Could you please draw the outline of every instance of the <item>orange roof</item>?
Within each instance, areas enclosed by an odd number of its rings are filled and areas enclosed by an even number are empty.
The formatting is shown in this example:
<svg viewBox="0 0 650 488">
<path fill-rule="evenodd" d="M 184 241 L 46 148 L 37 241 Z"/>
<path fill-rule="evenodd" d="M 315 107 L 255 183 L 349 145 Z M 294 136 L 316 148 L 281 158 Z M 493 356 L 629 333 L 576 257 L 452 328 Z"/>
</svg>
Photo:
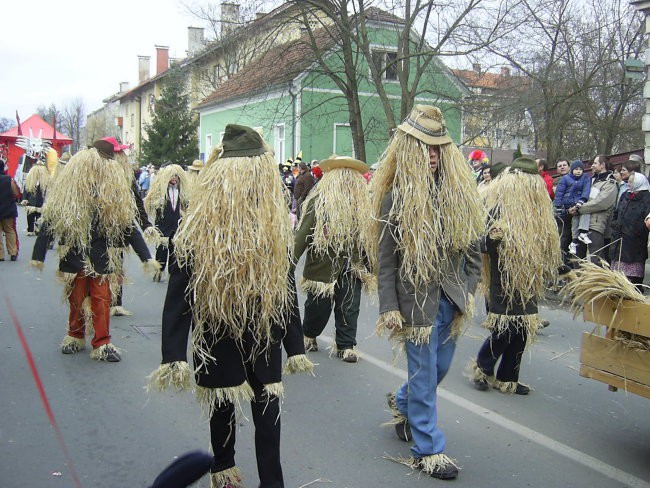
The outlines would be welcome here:
<svg viewBox="0 0 650 488">
<path fill-rule="evenodd" d="M 29 137 L 30 133 L 30 129 L 34 137 L 38 137 L 40 133 L 41 139 L 54 140 L 54 128 L 40 117 L 38 115 L 34 114 L 20 124 L 22 135 Z M 14 138 L 18 138 L 18 127 L 15 127 L 1 134 L 0 137 Z M 56 132 L 56 141 L 67 141 L 71 144 L 73 142 L 71 138 L 57 131 Z"/>
<path fill-rule="evenodd" d="M 520 86 L 525 78 L 521 76 L 497 73 L 483 72 L 479 72 L 472 70 L 458 70 L 452 70 L 455 75 L 463 80 L 468 87 L 494 89 L 496 90 L 513 88 L 516 86 Z"/>
</svg>

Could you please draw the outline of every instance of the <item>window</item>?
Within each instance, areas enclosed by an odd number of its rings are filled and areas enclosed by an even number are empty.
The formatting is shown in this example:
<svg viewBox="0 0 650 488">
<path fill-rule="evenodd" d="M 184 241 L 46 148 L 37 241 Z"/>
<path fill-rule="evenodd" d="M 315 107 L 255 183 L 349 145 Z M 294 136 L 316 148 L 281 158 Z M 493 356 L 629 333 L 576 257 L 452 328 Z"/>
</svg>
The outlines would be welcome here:
<svg viewBox="0 0 650 488">
<path fill-rule="evenodd" d="M 206 137 L 205 150 L 205 154 L 207 154 L 209 158 L 210 153 L 211 155 L 212 147 L 212 136 L 211 134 L 207 134 Z"/>
<path fill-rule="evenodd" d="M 132 113 L 131 116 L 131 127 L 134 127 L 135 125 L 135 114 Z"/>
<path fill-rule="evenodd" d="M 398 72 L 397 53 L 396 51 L 378 50 L 373 50 L 372 55 L 372 60 L 374 64 L 381 73 L 381 78 L 390 81 L 398 81 Z"/>
<path fill-rule="evenodd" d="M 285 162 L 285 124 L 278 124 L 274 126 L 274 148 L 276 157 L 276 161 L 280 164 Z"/>
</svg>

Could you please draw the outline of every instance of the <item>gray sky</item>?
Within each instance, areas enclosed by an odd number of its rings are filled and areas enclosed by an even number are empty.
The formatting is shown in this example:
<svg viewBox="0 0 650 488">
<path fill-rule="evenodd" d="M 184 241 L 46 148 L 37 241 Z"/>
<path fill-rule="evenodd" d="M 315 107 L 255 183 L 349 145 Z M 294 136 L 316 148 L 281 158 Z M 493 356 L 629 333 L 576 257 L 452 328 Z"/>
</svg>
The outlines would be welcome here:
<svg viewBox="0 0 650 488">
<path fill-rule="evenodd" d="M 102 99 L 117 92 L 121 81 L 128 81 L 131 87 L 136 86 L 138 73 L 137 55 L 151 55 L 152 76 L 155 69 L 155 45 L 169 46 L 170 57 L 184 57 L 187 46 L 187 26 L 198 26 L 199 22 L 191 17 L 177 0 L 111 0 L 107 2 L 72 0 L 8 0 L 2 2 L 2 23 L 0 47 L 0 116 L 15 120 L 15 110 L 24 121 L 41 105 L 48 106 L 54 102 L 59 108 L 76 98 L 83 98 L 88 113 L 100 107 Z"/>
</svg>

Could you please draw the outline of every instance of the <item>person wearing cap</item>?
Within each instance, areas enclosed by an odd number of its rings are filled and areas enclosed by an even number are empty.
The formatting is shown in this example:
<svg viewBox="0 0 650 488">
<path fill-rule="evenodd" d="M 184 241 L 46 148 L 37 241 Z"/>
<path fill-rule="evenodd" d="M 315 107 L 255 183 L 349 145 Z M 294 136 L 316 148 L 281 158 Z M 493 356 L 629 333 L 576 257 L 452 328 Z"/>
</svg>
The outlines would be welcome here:
<svg viewBox="0 0 650 488">
<path fill-rule="evenodd" d="M 467 373 L 474 387 L 481 391 L 487 391 L 492 387 L 503 393 L 527 395 L 531 389 L 519 381 L 521 359 L 529 338 L 533 337 L 542 325 L 538 313 L 537 301 L 545 296 L 546 283 L 554 281 L 561 262 L 561 256 L 554 214 L 544 181 L 539 177 L 537 165 L 533 159 L 522 157 L 513 161 L 509 170 L 504 172 L 493 182 L 487 196 L 488 221 L 484 245 L 487 262 L 488 314 L 483 324 L 491 333 L 482 345 L 475 359 L 470 362 Z"/>
<path fill-rule="evenodd" d="M 193 188 L 198 181 L 199 172 L 204 168 L 204 164 L 202 160 L 197 159 L 193 161 L 191 165 L 187 167 L 187 179 L 189 183 Z"/>
<path fill-rule="evenodd" d="M 284 389 L 282 381 L 282 338 L 288 357 L 284 370 L 293 371 L 311 365 L 304 352 L 291 259 L 293 235 L 285 204 L 285 195 L 272 154 L 258 133 L 250 127 L 227 124 L 221 146 L 215 147 L 201 175 L 201 183 L 213 191 L 192 194 L 186 216 L 181 222 L 173 240 L 179 271 L 170 275 L 163 313 L 163 328 L 177 338 L 163 337 L 163 362 L 150 379 L 166 382 L 172 374 L 172 364 L 186 363 L 187 337 L 192 326 L 193 357 L 197 397 L 209 419 L 211 443 L 214 457 L 211 469 L 211 488 L 241 487 L 242 474 L 235 462 L 235 442 L 238 429 L 236 415 L 242 401 L 250 401 L 255 430 L 255 450 L 261 487 L 284 487 L 280 453 L 280 402 Z"/>
<path fill-rule="evenodd" d="M 153 282 L 160 282 L 167 265 L 168 257 L 171 263 L 174 259 L 174 253 L 172 239 L 177 229 L 181 217 L 187 209 L 189 202 L 189 185 L 186 173 L 180 165 L 168 163 L 162 166 L 158 175 L 144 200 L 145 207 L 149 216 L 153 216 L 157 233 L 156 246 L 156 259 L 160 265 L 160 270 L 153 275 Z"/>
<path fill-rule="evenodd" d="M 59 276 L 63 281 L 70 308 L 66 334 L 61 345 L 61 353 L 74 354 L 85 348 L 86 327 L 92 322 L 94 333 L 90 358 L 99 361 L 117 362 L 121 359 L 119 351 L 111 342 L 110 323 L 111 283 L 115 283 L 122 266 L 122 252 L 127 245 L 132 246 L 139 258 L 150 268 L 155 269 L 157 263 L 153 260 L 140 233 L 134 225 L 136 207 L 132 197 L 131 182 L 120 165 L 114 158 L 114 149 L 110 142 L 98 140 L 89 148 L 83 149 L 73 156 L 57 177 L 56 182 L 49 190 L 43 210 L 43 224 L 34 245 L 31 264 L 41 270 L 46 256 L 48 240 L 58 236 Z M 124 202 L 118 206 L 114 202 Z"/>
<path fill-rule="evenodd" d="M 294 259 L 296 263 L 306 251 L 306 256 L 301 286 L 307 295 L 304 312 L 303 329 L 306 351 L 318 351 L 317 338 L 325 328 L 333 308 L 335 319 L 335 352 L 344 362 L 357 363 L 359 355 L 355 350 L 358 319 L 362 286 L 370 293 L 376 289 L 373 261 L 375 255 L 371 229 L 373 224 L 369 193 L 363 174 L 368 171 L 368 166 L 361 161 L 348 157 L 333 155 L 319 164 L 324 176 L 308 196 L 304 204 L 305 212 L 299 223 L 295 236 Z"/>
<path fill-rule="evenodd" d="M 298 219 L 300 218 L 302 205 L 312 189 L 315 183 L 314 179 L 311 173 L 311 169 L 305 162 L 299 162 L 299 175 L 296 180 L 293 191 L 293 197 L 296 203 L 296 215 Z"/>
<path fill-rule="evenodd" d="M 412 442 L 411 455 L 404 463 L 435 478 L 452 479 L 458 476 L 458 465 L 445 453 L 446 439 L 438 425 L 437 388 L 449 369 L 456 345 L 456 338 L 468 316 L 480 273 L 479 236 L 484 232 L 485 214 L 470 167 L 448 134 L 443 114 L 436 106 L 417 105 L 394 133 L 371 182 L 371 191 L 377 224 L 375 241 L 378 246 L 378 275 L 379 317 L 376 329 L 378 335 L 390 330 L 390 339 L 402 345 L 406 351 L 408 370 L 407 380 L 387 398 L 398 438 Z"/>
<path fill-rule="evenodd" d="M 3 232 L 6 246 L 11 261 L 16 261 L 18 256 L 19 248 L 18 234 L 16 228 L 16 221 L 18 214 L 16 203 L 16 199 L 20 197 L 21 193 L 19 188 L 15 181 L 9 175 L 5 173 L 5 165 L 0 159 L 0 261 L 5 261 L 5 254 L 2 239 Z"/>
</svg>

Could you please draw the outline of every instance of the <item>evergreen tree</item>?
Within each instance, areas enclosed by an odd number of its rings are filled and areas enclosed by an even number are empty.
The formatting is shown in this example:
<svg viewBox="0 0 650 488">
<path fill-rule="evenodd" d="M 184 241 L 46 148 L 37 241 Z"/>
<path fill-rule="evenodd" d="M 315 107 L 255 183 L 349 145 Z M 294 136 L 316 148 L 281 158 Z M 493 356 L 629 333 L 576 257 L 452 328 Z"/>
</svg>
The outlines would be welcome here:
<svg viewBox="0 0 650 488">
<path fill-rule="evenodd" d="M 156 100 L 151 124 L 145 124 L 146 139 L 142 143 L 141 162 L 159 167 L 164 162 L 169 161 L 175 164 L 186 165 L 198 157 L 198 120 L 191 112 L 189 108 L 189 96 L 185 90 L 185 82 L 183 74 L 179 67 L 171 67 L 165 79 L 160 98 Z"/>
<path fill-rule="evenodd" d="M 522 157 L 523 153 L 522 155 L 521 146 L 519 142 L 516 149 L 513 153 L 513 161 L 518 158 Z"/>
</svg>

